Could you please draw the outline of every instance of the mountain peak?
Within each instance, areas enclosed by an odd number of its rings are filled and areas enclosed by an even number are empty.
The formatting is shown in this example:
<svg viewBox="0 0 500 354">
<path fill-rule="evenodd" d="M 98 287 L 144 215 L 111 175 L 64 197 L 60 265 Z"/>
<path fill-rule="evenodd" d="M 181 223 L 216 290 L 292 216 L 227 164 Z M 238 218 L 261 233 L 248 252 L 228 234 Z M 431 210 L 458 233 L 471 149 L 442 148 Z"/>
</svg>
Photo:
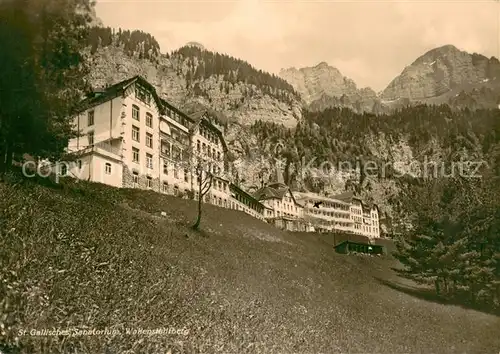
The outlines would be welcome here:
<svg viewBox="0 0 500 354">
<path fill-rule="evenodd" d="M 392 100 L 403 97 L 415 101 L 434 99 L 441 97 L 446 98 L 463 90 L 467 92 L 474 87 L 484 85 L 493 80 L 500 74 L 500 66 L 497 62 L 477 53 L 472 54 L 459 49 L 453 45 L 448 44 L 430 50 L 416 59 L 411 65 L 406 67 L 399 76 L 394 79 L 383 92 L 382 97 L 386 100 Z"/>
<path fill-rule="evenodd" d="M 196 47 L 200 49 L 201 50 L 205 50 L 205 48 L 201 43 L 193 41 L 191 41 L 187 43 L 183 46 L 188 47 Z"/>
<path fill-rule="evenodd" d="M 318 68 L 321 68 L 330 67 L 329 64 L 324 61 L 323 61 L 319 63 L 314 67 Z"/>
</svg>

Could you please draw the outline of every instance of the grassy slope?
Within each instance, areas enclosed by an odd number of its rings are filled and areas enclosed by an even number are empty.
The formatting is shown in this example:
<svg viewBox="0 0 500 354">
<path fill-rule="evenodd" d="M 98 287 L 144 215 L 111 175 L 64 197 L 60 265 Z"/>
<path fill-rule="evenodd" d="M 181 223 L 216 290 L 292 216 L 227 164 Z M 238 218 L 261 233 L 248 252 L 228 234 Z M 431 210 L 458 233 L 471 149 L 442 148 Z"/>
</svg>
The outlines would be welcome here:
<svg viewBox="0 0 500 354">
<path fill-rule="evenodd" d="M 78 327 L 103 328 L 187 328 L 189 335 L 127 335 L 64 337 L 20 337 L 19 342 L 27 353 L 165 353 L 169 347 L 175 352 L 274 353 L 319 353 L 348 352 L 497 353 L 500 349 L 500 318 L 454 306 L 428 302 L 381 284 L 376 278 L 392 281 L 396 278 L 389 269 L 393 262 L 388 259 L 337 255 L 332 251 L 331 242 L 313 234 L 306 238 L 282 232 L 242 213 L 207 205 L 202 223 L 203 234 L 192 233 L 186 225 L 195 219 L 195 202 L 143 191 L 121 190 L 83 183 L 56 190 L 27 182 L 16 187 L 0 183 L 0 258 L 1 262 L 0 309 L 11 334 L 10 344 L 19 330 Z M 169 218 L 158 216 L 164 210 Z"/>
</svg>

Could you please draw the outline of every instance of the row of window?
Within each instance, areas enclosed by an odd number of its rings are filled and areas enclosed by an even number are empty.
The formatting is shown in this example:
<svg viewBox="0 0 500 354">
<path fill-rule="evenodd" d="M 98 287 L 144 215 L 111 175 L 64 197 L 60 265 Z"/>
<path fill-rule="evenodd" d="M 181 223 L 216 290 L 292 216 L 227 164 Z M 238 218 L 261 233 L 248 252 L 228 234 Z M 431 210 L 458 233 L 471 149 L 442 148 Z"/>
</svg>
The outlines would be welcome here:
<svg viewBox="0 0 500 354">
<path fill-rule="evenodd" d="M 310 209 L 309 211 L 313 213 L 313 214 L 326 216 L 331 217 L 346 219 L 350 219 L 350 216 L 343 213 L 333 212 L 331 212 L 319 209 Z"/>
<path fill-rule="evenodd" d="M 60 167 L 60 171 L 59 172 L 61 176 L 65 176 L 69 173 L 68 172 L 66 164 L 62 164 Z M 112 172 L 112 167 L 111 163 L 105 163 L 105 174 L 106 174 L 110 175 Z M 82 170 L 82 161 L 80 160 L 79 159 L 77 163 L 78 165 L 78 169 Z"/>
<path fill-rule="evenodd" d="M 140 150 L 137 148 L 133 147 L 132 150 L 132 161 L 135 163 L 139 163 L 140 161 Z M 153 169 L 153 155 L 149 153 L 146 153 L 146 164 L 147 168 L 152 169 Z"/>
<path fill-rule="evenodd" d="M 132 105 L 132 118 L 137 121 L 140 121 L 140 109 L 138 106 L 134 105 Z M 146 113 L 146 126 L 152 128 L 153 126 L 153 117 L 151 113 L 147 112 Z"/>
<path fill-rule="evenodd" d="M 277 212 L 276 210 L 276 216 L 278 217 L 282 216 L 291 217 L 295 217 L 297 216 L 289 213 L 283 212 L 282 212 L 278 210 Z M 272 214 L 272 210 L 270 213 Z"/>
<path fill-rule="evenodd" d="M 135 126 L 132 126 L 132 140 L 137 141 L 135 142 L 140 142 L 140 128 Z M 146 133 L 146 146 L 150 148 L 153 148 L 153 134 L 149 133 Z"/>
<path fill-rule="evenodd" d="M 295 211 L 295 213 L 298 213 L 298 208 L 297 206 L 293 206 L 284 202 L 283 201 L 283 205 L 286 210 Z M 285 201 L 287 201 L 291 202 L 291 198 L 287 197 L 284 197 Z M 281 207 L 281 203 L 278 199 L 277 204 L 278 205 L 276 206 Z"/>
<path fill-rule="evenodd" d="M 212 143 L 217 144 L 219 143 L 219 138 L 218 140 L 217 135 L 208 129 L 202 126 L 201 128 L 200 126 L 200 135 Z"/>
<path fill-rule="evenodd" d="M 208 146 L 204 143 L 201 143 L 200 140 L 197 140 L 197 149 L 198 153 L 208 154 L 207 155 L 208 157 L 219 160 L 220 162 L 221 158 L 221 152 L 216 150 L 215 148 L 210 149 L 210 146 Z"/>
<path fill-rule="evenodd" d="M 174 110 L 169 108 L 166 108 L 166 115 L 169 117 L 173 120 L 188 128 L 192 127 L 191 126 L 191 122 L 187 118 L 182 115 L 178 113 Z"/>
<path fill-rule="evenodd" d="M 365 225 L 355 224 L 354 227 L 357 230 L 362 230 L 364 232 L 373 233 L 371 232 L 376 233 L 378 229 L 379 228 L 367 226 Z"/>
<path fill-rule="evenodd" d="M 350 206 L 332 202 L 328 202 L 322 201 L 322 206 L 325 208 L 332 208 L 337 209 L 343 211 L 350 211 Z M 313 201 L 312 201 L 313 203 L 315 202 Z"/>
</svg>

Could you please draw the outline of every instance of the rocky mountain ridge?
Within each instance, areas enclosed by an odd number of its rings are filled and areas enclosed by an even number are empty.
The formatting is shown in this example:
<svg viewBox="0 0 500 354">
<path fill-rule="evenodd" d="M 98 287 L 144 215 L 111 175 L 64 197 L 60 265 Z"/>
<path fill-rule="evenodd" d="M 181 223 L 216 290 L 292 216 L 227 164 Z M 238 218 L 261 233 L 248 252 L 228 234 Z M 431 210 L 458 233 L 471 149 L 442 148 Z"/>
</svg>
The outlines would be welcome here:
<svg viewBox="0 0 500 354">
<path fill-rule="evenodd" d="M 496 57 L 489 58 L 476 53 L 470 54 L 451 45 L 446 45 L 431 50 L 421 56 L 403 70 L 401 74 L 392 80 L 386 88 L 378 94 L 370 88 L 358 89 L 353 80 L 343 76 L 338 69 L 323 62 L 313 67 L 284 69 L 280 71 L 280 76 L 289 82 L 302 96 L 309 110 L 320 111 L 332 107 L 344 107 L 349 108 L 359 113 L 367 112 L 377 114 L 388 113 L 408 105 L 424 103 L 429 104 L 447 104 L 454 108 L 495 108 L 500 102 L 500 63 Z"/>
</svg>

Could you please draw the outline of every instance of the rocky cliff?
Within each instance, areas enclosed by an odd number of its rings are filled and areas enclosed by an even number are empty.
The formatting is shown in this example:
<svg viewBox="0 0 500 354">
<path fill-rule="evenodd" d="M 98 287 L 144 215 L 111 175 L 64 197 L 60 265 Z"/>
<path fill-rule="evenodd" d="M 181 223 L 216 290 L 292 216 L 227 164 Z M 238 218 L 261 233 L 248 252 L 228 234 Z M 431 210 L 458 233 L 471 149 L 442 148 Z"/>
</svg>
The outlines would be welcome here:
<svg viewBox="0 0 500 354">
<path fill-rule="evenodd" d="M 308 108 L 315 110 L 320 110 L 334 106 L 338 106 L 350 108 L 358 112 L 372 112 L 375 104 L 380 101 L 377 97 L 377 93 L 370 88 L 365 88 L 359 89 L 353 80 L 342 75 L 338 69 L 329 65 L 324 61 L 313 67 L 306 67 L 298 69 L 294 68 L 282 69 L 278 75 L 288 81 L 301 96 Z"/>
<path fill-rule="evenodd" d="M 394 100 L 402 98 L 406 98 L 412 101 L 417 101 L 435 103 L 448 103 L 449 99 L 458 95 L 462 92 L 468 93 L 476 89 L 484 87 L 492 91 L 500 89 L 500 63 L 495 57 L 489 58 L 479 54 L 470 54 L 451 45 L 446 45 L 429 51 L 415 60 L 412 64 L 406 67 L 399 76 L 394 79 L 381 94 L 383 100 Z"/>
</svg>

